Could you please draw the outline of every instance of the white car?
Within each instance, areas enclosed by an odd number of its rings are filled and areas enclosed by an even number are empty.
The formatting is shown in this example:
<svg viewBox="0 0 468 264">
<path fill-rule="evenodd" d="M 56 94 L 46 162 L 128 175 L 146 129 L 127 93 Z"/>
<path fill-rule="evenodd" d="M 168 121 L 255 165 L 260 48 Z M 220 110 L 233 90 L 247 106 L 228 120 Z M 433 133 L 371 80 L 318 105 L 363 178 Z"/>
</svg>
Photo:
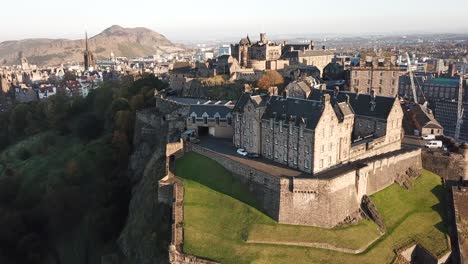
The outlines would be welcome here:
<svg viewBox="0 0 468 264">
<path fill-rule="evenodd" d="M 428 148 L 435 149 L 444 147 L 443 146 L 443 145 L 442 141 L 434 140 L 431 141 L 425 144 L 425 147 Z"/>
<path fill-rule="evenodd" d="M 437 137 L 433 134 L 429 134 L 422 136 L 422 139 L 425 140 L 435 140 L 436 138 Z"/>
<path fill-rule="evenodd" d="M 238 148 L 237 153 L 242 156 L 246 156 L 249 154 L 243 149 L 239 149 Z"/>
</svg>

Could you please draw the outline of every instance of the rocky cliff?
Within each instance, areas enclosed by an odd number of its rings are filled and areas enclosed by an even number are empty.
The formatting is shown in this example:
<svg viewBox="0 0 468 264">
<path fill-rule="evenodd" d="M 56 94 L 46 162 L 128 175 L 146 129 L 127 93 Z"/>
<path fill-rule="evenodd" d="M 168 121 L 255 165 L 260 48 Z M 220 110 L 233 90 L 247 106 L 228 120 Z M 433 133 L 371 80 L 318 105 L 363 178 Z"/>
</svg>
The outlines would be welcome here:
<svg viewBox="0 0 468 264">
<path fill-rule="evenodd" d="M 116 56 L 133 57 L 147 56 L 153 54 L 171 52 L 181 50 L 180 46 L 175 45 L 164 36 L 149 29 L 140 27 L 136 28 L 125 28 L 115 25 L 95 36 L 89 39 L 89 50 L 94 53 L 97 59 L 109 58 L 112 51 Z M 44 65 L 56 65 L 68 62 L 82 62 L 83 58 L 83 52 L 85 48 L 85 40 L 49 39 L 28 39 L 16 41 L 7 41 L 0 43 L 0 65 L 10 65 L 19 64 L 19 54 L 21 51 L 31 64 Z"/>
<path fill-rule="evenodd" d="M 162 204 L 158 204 L 157 193 L 158 180 L 165 176 L 166 171 L 165 166 L 165 161 L 167 125 L 164 122 L 161 115 L 154 109 L 149 109 L 138 113 L 135 128 L 135 134 L 134 143 L 135 149 L 130 162 L 129 174 L 133 183 L 132 196 L 129 207 L 129 212 L 126 225 L 120 236 L 118 243 L 123 253 L 126 257 L 129 263 L 151 264 L 160 263 L 166 263 L 168 258 L 167 254 L 167 250 L 170 240 L 170 218 L 171 212 L 169 206 Z"/>
</svg>

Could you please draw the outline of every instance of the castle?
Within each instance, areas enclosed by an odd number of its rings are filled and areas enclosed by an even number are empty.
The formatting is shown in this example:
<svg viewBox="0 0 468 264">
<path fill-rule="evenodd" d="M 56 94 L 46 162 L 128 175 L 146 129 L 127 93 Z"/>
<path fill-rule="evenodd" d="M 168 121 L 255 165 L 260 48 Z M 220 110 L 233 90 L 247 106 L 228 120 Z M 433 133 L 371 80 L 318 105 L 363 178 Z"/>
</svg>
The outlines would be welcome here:
<svg viewBox="0 0 468 264">
<path fill-rule="evenodd" d="M 236 103 L 182 98 L 166 98 L 162 95 L 156 96 L 156 106 L 169 124 L 171 138 L 177 143 L 186 131 L 202 136 L 200 144 L 192 143 L 188 137 L 184 142 L 182 152 L 192 151 L 206 156 L 218 162 L 248 187 L 260 203 L 267 214 L 280 223 L 288 224 L 307 225 L 330 228 L 359 218 L 364 198 L 377 192 L 396 182 L 402 184 L 408 181 L 410 176 L 418 175 L 422 169 L 421 150 L 401 146 L 403 113 L 398 98 L 321 89 L 312 89 L 306 94 L 294 91 L 294 85 L 281 96 L 243 94 Z M 236 155 L 236 148 L 244 148 L 247 152 L 257 154 L 261 158 L 253 159 Z M 168 167 L 174 159 L 168 156 Z"/>
</svg>

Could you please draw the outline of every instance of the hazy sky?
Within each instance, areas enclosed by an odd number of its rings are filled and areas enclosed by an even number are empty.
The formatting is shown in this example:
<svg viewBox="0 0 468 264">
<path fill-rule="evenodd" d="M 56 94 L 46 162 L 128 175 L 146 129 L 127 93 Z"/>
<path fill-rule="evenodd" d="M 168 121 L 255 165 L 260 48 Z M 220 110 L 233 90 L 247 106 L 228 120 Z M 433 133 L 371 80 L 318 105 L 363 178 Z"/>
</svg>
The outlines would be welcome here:
<svg viewBox="0 0 468 264">
<path fill-rule="evenodd" d="M 198 40 L 214 38 L 227 38 L 243 36 L 248 33 L 252 35 L 264 30 L 272 35 L 283 34 L 320 34 L 335 33 L 358 34 L 374 33 L 449 32 L 468 32 L 468 0 L 339 0 L 329 1 L 307 0 L 233 0 L 229 1 L 211 0 L 136 0 L 132 1 L 112 0 L 81 0 L 77 1 L 57 0 L 34 1 L 30 0 L 4 0 L 2 4 L 2 14 L 0 18 L 0 41 L 16 39 L 45 37 L 50 38 L 81 38 L 86 29 L 92 36 L 110 26 L 116 24 L 126 27 L 147 27 L 163 34 L 172 40 Z"/>
</svg>

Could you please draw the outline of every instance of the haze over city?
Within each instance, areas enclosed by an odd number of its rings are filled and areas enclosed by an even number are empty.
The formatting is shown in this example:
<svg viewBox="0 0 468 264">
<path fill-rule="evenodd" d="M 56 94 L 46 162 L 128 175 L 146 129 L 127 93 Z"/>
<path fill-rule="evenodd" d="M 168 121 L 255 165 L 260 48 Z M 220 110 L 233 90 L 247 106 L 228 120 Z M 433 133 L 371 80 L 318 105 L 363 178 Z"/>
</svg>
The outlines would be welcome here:
<svg viewBox="0 0 468 264">
<path fill-rule="evenodd" d="M 170 39 L 176 41 L 232 38 L 249 33 L 267 32 L 271 35 L 290 34 L 349 34 L 353 35 L 383 33 L 459 33 L 468 32 L 468 17 L 466 13 L 468 1 L 459 0 L 435 1 L 408 1 L 404 0 L 384 1 L 360 0 L 355 1 L 339 0 L 333 2 L 332 7 L 327 1 L 317 1 L 295 0 L 285 2 L 264 0 L 256 1 L 241 0 L 230 2 L 221 2 L 212 0 L 194 1 L 138 1 L 138 4 L 126 1 L 98 1 L 84 0 L 70 6 L 59 0 L 37 1 L 18 0 L 2 2 L 2 9 L 13 11 L 4 13 L 0 17 L 0 41 L 30 38 L 67 38 L 74 39 L 81 38 L 86 29 L 91 36 L 114 24 L 126 27 L 147 27 L 163 34 Z"/>
</svg>

